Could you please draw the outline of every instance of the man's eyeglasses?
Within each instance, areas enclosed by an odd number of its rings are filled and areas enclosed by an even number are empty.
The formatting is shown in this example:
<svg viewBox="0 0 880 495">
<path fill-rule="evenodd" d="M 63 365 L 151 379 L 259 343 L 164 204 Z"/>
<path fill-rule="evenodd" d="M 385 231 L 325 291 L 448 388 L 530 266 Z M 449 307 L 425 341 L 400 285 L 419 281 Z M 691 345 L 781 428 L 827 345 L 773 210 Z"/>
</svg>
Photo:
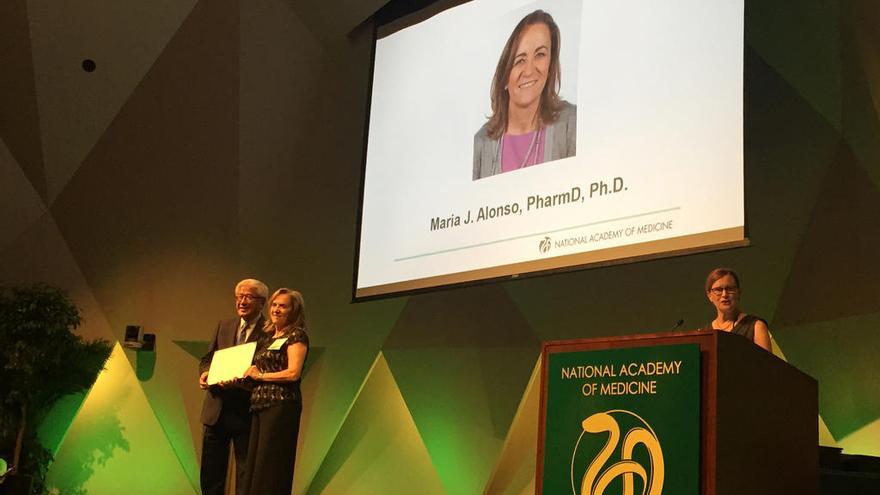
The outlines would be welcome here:
<svg viewBox="0 0 880 495">
<path fill-rule="evenodd" d="M 237 294 L 234 299 L 238 302 L 250 302 L 256 300 L 262 300 L 263 298 L 259 296 L 255 296 L 250 294 Z"/>
<path fill-rule="evenodd" d="M 725 291 L 729 294 L 734 294 L 738 293 L 738 287 L 714 287 L 709 289 L 709 292 L 714 295 L 718 296 L 722 295 Z"/>
</svg>

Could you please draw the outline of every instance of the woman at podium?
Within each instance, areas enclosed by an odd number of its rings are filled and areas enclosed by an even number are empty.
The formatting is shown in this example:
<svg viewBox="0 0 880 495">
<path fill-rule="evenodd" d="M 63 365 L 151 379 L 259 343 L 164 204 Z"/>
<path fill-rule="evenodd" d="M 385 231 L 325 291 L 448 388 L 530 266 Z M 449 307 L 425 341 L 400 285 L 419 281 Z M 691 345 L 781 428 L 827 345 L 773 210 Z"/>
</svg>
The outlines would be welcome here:
<svg viewBox="0 0 880 495">
<path fill-rule="evenodd" d="M 716 317 L 705 329 L 727 332 L 743 336 L 767 351 L 771 351 L 771 346 L 769 330 L 766 321 L 756 316 L 743 312 L 740 307 L 741 288 L 739 278 L 733 270 L 726 268 L 716 268 L 710 272 L 706 279 L 705 288 L 707 297 L 716 309 Z"/>
</svg>

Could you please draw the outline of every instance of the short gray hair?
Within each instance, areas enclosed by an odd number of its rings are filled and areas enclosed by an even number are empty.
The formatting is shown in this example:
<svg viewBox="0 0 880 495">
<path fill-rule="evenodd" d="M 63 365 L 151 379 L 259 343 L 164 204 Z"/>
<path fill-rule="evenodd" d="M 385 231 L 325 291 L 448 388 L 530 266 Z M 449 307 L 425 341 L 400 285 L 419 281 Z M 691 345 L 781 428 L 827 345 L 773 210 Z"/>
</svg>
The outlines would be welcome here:
<svg viewBox="0 0 880 495">
<path fill-rule="evenodd" d="M 238 289 L 244 286 L 252 287 L 256 289 L 259 296 L 264 300 L 268 298 L 269 292 L 267 285 L 260 281 L 256 279 L 249 278 L 242 280 L 236 285 L 235 290 L 236 294 L 238 291 Z"/>
</svg>

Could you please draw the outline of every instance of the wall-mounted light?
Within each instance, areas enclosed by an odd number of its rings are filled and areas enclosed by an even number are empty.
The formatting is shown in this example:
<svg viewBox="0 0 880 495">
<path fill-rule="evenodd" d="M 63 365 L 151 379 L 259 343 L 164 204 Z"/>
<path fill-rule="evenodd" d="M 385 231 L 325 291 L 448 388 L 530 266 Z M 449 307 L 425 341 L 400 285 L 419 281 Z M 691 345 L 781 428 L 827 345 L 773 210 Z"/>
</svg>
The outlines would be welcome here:
<svg viewBox="0 0 880 495">
<path fill-rule="evenodd" d="M 155 350 L 155 334 L 145 333 L 141 336 L 142 327 L 138 325 L 126 325 L 124 340 L 122 343 L 123 347 L 139 351 L 151 352 Z"/>
</svg>

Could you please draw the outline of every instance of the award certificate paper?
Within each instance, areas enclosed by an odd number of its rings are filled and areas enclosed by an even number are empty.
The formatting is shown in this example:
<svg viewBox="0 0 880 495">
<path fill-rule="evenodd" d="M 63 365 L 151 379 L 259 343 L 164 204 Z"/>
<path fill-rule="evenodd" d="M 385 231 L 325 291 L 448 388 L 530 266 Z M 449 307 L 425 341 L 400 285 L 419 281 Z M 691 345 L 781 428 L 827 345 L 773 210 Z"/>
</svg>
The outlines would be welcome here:
<svg viewBox="0 0 880 495">
<path fill-rule="evenodd" d="M 215 351 L 212 360 L 208 375 L 207 382 L 210 385 L 242 377 L 245 371 L 251 366 L 256 347 L 256 342 L 249 342 L 247 343 Z"/>
</svg>

